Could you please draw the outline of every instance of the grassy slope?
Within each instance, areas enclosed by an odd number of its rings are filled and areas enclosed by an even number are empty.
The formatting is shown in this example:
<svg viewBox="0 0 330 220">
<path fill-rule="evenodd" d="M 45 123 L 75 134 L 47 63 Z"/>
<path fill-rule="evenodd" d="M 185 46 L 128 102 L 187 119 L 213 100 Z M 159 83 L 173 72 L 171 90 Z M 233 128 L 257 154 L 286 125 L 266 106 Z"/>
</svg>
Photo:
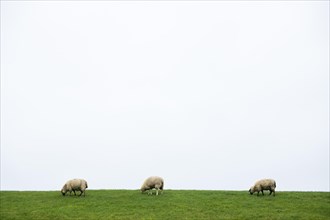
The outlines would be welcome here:
<svg viewBox="0 0 330 220">
<path fill-rule="evenodd" d="M 88 190 L 85 197 L 66 196 L 66 197 L 61 196 L 59 192 L 52 191 L 48 192 L 12 192 L 0 191 L 0 220 L 9 219 L 314 219 L 330 219 L 330 192 L 277 192 L 276 197 L 270 196 L 250 196 L 248 192 L 236 191 L 205 191 L 183 190 L 167 190 L 160 196 L 150 196 L 143 194 L 136 190 Z"/>
</svg>

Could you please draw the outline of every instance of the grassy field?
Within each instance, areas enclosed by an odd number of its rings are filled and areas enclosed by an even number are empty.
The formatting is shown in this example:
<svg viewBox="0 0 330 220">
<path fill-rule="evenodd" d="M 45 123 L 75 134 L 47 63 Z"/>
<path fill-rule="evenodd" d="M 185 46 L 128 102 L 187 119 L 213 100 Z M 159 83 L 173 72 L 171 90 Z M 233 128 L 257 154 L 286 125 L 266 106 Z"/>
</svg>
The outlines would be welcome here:
<svg viewBox="0 0 330 220">
<path fill-rule="evenodd" d="M 143 194 L 136 190 L 86 190 L 86 197 L 70 196 L 63 197 L 59 191 L 40 191 L 36 192 L 24 191 L 0 191 L 0 220 L 11 219 L 314 219 L 330 219 L 330 192 L 277 192 L 275 197 L 266 195 L 262 196 L 250 195 L 244 191 L 219 191 L 185 190 L 165 190 L 163 194 L 158 196 Z"/>
</svg>

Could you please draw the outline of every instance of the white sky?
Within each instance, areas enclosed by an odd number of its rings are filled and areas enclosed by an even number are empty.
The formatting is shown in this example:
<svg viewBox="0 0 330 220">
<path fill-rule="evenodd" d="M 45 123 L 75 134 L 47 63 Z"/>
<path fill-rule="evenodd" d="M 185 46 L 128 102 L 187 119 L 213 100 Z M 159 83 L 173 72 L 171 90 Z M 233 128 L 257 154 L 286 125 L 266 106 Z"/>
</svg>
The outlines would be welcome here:
<svg viewBox="0 0 330 220">
<path fill-rule="evenodd" d="M 135 1 L 131 2 L 103 1 L 98 2 L 80 1 L 69 2 L 61 1 L 1 1 L 1 190 L 59 190 L 66 180 L 77 177 L 87 179 L 90 189 L 138 189 L 147 176 L 158 175 L 165 179 L 165 188 L 182 189 L 247 190 L 257 179 L 270 177 L 277 181 L 277 190 L 296 190 L 329 191 L 329 1 L 283 1 L 279 2 L 243 1 L 212 1 L 206 2 L 190 1 Z"/>
</svg>

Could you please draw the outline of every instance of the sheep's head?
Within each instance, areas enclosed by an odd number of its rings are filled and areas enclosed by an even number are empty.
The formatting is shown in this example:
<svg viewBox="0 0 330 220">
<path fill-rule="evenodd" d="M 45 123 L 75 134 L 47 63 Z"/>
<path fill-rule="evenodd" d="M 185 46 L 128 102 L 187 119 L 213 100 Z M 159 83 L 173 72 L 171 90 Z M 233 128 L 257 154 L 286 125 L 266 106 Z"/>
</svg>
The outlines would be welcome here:
<svg viewBox="0 0 330 220">
<path fill-rule="evenodd" d="M 67 192 L 66 187 L 66 186 L 65 184 L 61 190 L 62 195 L 65 196 L 66 192 Z"/>
<path fill-rule="evenodd" d="M 252 186 L 249 190 L 249 192 L 251 195 L 255 192 L 254 191 Z"/>
</svg>

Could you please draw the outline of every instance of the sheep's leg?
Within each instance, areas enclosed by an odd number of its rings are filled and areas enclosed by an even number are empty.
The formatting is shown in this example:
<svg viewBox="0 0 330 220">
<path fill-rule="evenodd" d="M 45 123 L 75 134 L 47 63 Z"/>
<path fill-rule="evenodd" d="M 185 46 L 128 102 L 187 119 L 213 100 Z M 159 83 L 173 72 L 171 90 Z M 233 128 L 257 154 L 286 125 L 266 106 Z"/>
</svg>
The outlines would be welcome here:
<svg viewBox="0 0 330 220">
<path fill-rule="evenodd" d="M 76 193 L 74 189 L 73 191 L 75 196 L 76 196 Z"/>
<path fill-rule="evenodd" d="M 271 189 L 269 195 L 271 195 L 273 191 Z"/>
<path fill-rule="evenodd" d="M 81 196 L 83 192 L 81 189 L 80 192 L 81 192 L 79 196 Z"/>
<path fill-rule="evenodd" d="M 160 189 L 156 188 L 156 196 L 158 196 L 158 190 Z"/>
<path fill-rule="evenodd" d="M 262 194 L 263 195 L 264 195 L 263 190 L 261 190 Z"/>
</svg>

